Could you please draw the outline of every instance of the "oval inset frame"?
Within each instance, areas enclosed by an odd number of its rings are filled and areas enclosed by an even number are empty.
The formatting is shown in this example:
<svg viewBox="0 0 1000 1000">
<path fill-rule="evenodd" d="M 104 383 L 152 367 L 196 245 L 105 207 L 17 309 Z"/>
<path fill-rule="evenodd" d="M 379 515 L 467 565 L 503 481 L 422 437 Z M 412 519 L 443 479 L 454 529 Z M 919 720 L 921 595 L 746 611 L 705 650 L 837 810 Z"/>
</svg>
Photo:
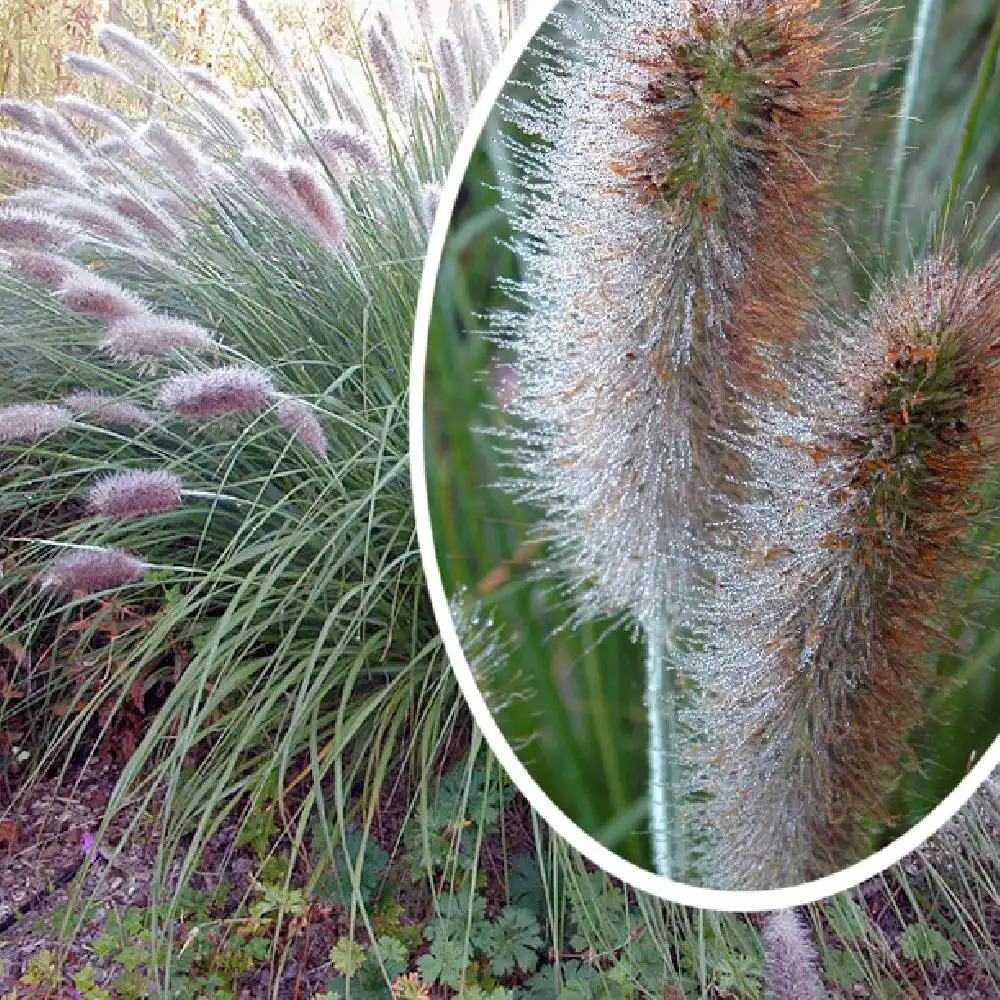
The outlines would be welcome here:
<svg viewBox="0 0 1000 1000">
<path fill-rule="evenodd" d="M 951 793 L 923 819 L 887 847 L 838 872 L 810 882 L 780 889 L 749 891 L 716 890 L 673 881 L 628 862 L 590 836 L 559 809 L 535 781 L 509 745 L 478 688 L 455 628 L 436 557 L 426 478 L 424 428 L 425 375 L 430 323 L 437 281 L 453 210 L 462 182 L 493 107 L 527 47 L 560 0 L 541 0 L 522 24 L 498 62 L 471 115 L 443 189 L 428 244 L 415 317 L 414 340 L 410 371 L 409 430 L 413 496 L 421 557 L 434 611 L 449 659 L 476 722 L 498 760 L 535 811 L 560 836 L 587 859 L 638 890 L 686 906 L 736 912 L 758 911 L 804 905 L 856 886 L 903 859 L 951 818 L 969 799 L 1000 762 L 1000 736 Z"/>
</svg>

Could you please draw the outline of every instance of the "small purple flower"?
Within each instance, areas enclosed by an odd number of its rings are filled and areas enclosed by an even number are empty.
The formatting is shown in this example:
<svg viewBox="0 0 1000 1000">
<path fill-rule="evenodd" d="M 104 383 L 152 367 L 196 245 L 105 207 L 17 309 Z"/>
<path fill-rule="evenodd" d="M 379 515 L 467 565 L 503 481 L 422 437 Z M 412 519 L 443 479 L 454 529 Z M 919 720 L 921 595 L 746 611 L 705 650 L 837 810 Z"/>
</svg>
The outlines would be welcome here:
<svg viewBox="0 0 1000 1000">
<path fill-rule="evenodd" d="M 81 833 L 81 848 L 85 856 L 89 858 L 93 857 L 97 849 L 96 839 L 92 832 L 84 829 Z"/>
</svg>

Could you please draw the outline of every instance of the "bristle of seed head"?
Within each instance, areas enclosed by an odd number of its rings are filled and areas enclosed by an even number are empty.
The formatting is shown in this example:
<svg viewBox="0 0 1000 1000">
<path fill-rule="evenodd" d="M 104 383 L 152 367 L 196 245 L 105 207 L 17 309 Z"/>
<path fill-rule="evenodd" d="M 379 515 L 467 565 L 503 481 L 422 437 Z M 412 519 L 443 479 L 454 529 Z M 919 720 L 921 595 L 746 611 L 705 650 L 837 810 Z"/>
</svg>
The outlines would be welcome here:
<svg viewBox="0 0 1000 1000">
<path fill-rule="evenodd" d="M 287 396 L 279 399 L 276 407 L 278 420 L 299 442 L 321 458 L 325 456 L 327 451 L 327 438 L 312 408 L 302 400 Z"/>
<path fill-rule="evenodd" d="M 261 410 L 270 404 L 275 392 L 270 376 L 262 370 L 238 366 L 229 366 L 196 374 L 175 376 L 164 383 L 159 394 L 159 402 L 164 407 L 186 416 L 198 418 L 208 418 L 222 414 Z"/>
<path fill-rule="evenodd" d="M 62 404 L 74 413 L 97 422 L 117 426 L 135 428 L 147 428 L 156 424 L 152 414 L 134 404 L 117 400 L 99 393 L 89 392 L 81 390 L 70 394 L 62 399 Z"/>
<path fill-rule="evenodd" d="M 172 511 L 182 504 L 182 484 L 176 476 L 163 470 L 138 470 L 107 475 L 96 481 L 88 493 L 88 508 L 94 514 L 113 519 L 144 516 Z"/>
<path fill-rule="evenodd" d="M 109 323 L 124 321 L 128 318 L 144 316 L 149 310 L 146 304 L 113 282 L 81 267 L 68 275 L 60 285 L 57 292 L 58 298 L 75 311 L 85 313 Z"/>
<path fill-rule="evenodd" d="M 101 348 L 121 358 L 132 361 L 142 361 L 177 350 L 195 353 L 203 353 L 218 347 L 213 333 L 197 323 L 145 311 L 124 316 L 109 326 L 101 342 Z"/>
<path fill-rule="evenodd" d="M 24 403 L 0 407 L 0 444 L 16 442 L 30 443 L 50 434 L 65 430 L 73 424 L 72 412 L 62 406 L 44 403 Z"/>
<path fill-rule="evenodd" d="M 147 564 L 125 552 L 117 549 L 95 549 L 68 550 L 54 559 L 40 578 L 41 586 L 72 594 L 92 594 L 115 589 L 125 585 L 140 582 L 147 572 Z"/>
<path fill-rule="evenodd" d="M 70 70 L 81 75 L 100 77 L 127 87 L 131 87 L 133 82 L 130 76 L 118 67 L 104 59 L 83 53 L 65 53 L 61 62 Z"/>
</svg>

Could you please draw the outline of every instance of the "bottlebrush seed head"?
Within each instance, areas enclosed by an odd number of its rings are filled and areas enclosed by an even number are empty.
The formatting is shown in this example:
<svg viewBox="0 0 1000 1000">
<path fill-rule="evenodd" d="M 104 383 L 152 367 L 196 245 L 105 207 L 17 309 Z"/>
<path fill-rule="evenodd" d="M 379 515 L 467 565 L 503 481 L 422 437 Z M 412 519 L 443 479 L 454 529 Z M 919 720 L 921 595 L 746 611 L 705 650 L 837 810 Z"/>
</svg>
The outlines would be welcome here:
<svg viewBox="0 0 1000 1000">
<path fill-rule="evenodd" d="M 41 251 L 15 249 L 8 252 L 11 269 L 18 274 L 51 287 L 56 287 L 83 269 L 65 257 Z"/>
<path fill-rule="evenodd" d="M 101 348 L 124 360 L 140 362 L 178 350 L 201 353 L 214 349 L 217 345 L 214 334 L 200 325 L 187 321 L 142 310 L 132 314 L 126 314 L 110 325 L 101 341 Z"/>
<path fill-rule="evenodd" d="M 59 286 L 57 297 L 73 310 L 90 315 L 110 323 L 148 314 L 148 308 L 143 302 L 114 283 L 84 269 L 80 268 L 68 276 Z"/>
<path fill-rule="evenodd" d="M 83 235 L 79 227 L 67 220 L 51 214 L 30 209 L 10 208 L 0 206 L 0 245 L 26 245 L 30 247 L 47 250 L 54 249 L 68 249 Z"/>
<path fill-rule="evenodd" d="M 88 549 L 68 551 L 55 558 L 39 580 L 43 587 L 56 589 L 71 594 L 92 594 L 114 589 L 143 579 L 148 568 L 145 563 L 123 551 L 115 549 Z"/>
<path fill-rule="evenodd" d="M 762 932 L 766 965 L 766 987 L 773 1000 L 826 1000 L 827 994 L 818 975 L 818 958 L 804 919 L 799 917 L 794 909 L 771 911 L 764 916 Z"/>
<path fill-rule="evenodd" d="M 101 47 L 105 52 L 116 51 L 142 71 L 170 79 L 177 78 L 174 69 L 159 51 L 130 32 L 114 24 L 106 23 L 98 26 L 96 34 Z"/>
<path fill-rule="evenodd" d="M 289 183 L 304 208 L 311 223 L 310 228 L 322 244 L 332 249 L 342 244 L 346 235 L 346 222 L 343 210 L 323 177 L 307 164 L 293 161 L 287 168 L 286 175 Z"/>
<path fill-rule="evenodd" d="M 119 401 L 101 394 L 81 390 L 70 394 L 62 399 L 62 404 L 74 413 L 96 422 L 117 426 L 140 429 L 153 426 L 155 421 L 151 414 L 134 404 Z"/>
<path fill-rule="evenodd" d="M 0 138 L 0 167 L 18 172 L 35 180 L 71 188 L 86 188 L 86 178 L 75 168 L 66 166 L 57 155 L 28 142 L 7 138 Z"/>
<path fill-rule="evenodd" d="M 248 0 L 237 0 L 235 7 L 237 13 L 249 26 L 262 48 L 267 54 L 277 68 L 286 78 L 291 79 L 292 75 L 292 67 L 291 60 L 269 19 Z"/>
<path fill-rule="evenodd" d="M 181 482 L 176 476 L 161 470 L 133 471 L 105 476 L 98 480 L 89 491 L 88 506 L 92 513 L 114 519 L 149 515 L 174 510 L 182 504 Z"/>
<path fill-rule="evenodd" d="M 144 243 L 143 233 L 112 209 L 95 201 L 93 196 L 85 196 L 43 188 L 27 188 L 8 197 L 8 204 L 19 207 L 35 208 L 65 219 L 79 226 L 88 234 L 113 241 L 123 246 L 133 247 Z"/>
<path fill-rule="evenodd" d="M 120 116 L 110 109 L 82 97 L 74 95 L 67 95 L 54 98 L 54 104 L 66 114 L 97 125 L 106 132 L 126 140 L 132 139 L 132 129 Z"/>
<path fill-rule="evenodd" d="M 821 209 L 830 129 L 849 75 L 828 73 L 833 36 L 807 19 L 816 4 L 806 0 L 692 4 L 678 0 L 638 0 L 622 5 L 582 1 L 589 28 L 568 53 L 540 50 L 544 68 L 540 94 L 509 109 L 513 123 L 544 140 L 526 151 L 512 146 L 512 155 L 524 166 L 533 192 L 512 208 L 523 276 L 513 296 L 527 307 L 497 317 L 498 340 L 515 350 L 518 396 L 510 408 L 527 429 L 513 432 L 511 490 L 545 509 L 553 563 L 578 591 L 582 616 L 629 611 L 640 623 L 656 620 L 683 601 L 700 574 L 693 547 L 713 516 L 714 499 L 742 479 L 739 456 L 719 446 L 715 426 L 729 422 L 733 388 L 758 378 L 760 345 L 793 339 L 812 267 L 811 225 Z"/>
<path fill-rule="evenodd" d="M 74 158 L 81 161 L 89 159 L 90 154 L 85 143 L 81 139 L 75 130 L 63 116 L 51 108 L 45 108 L 42 117 L 44 134 L 52 139 Z"/>
<path fill-rule="evenodd" d="M 440 75 L 442 91 L 449 115 L 457 131 L 461 131 L 467 121 L 472 105 L 472 98 L 468 65 L 459 39 L 452 32 L 445 32 L 435 38 L 433 45 L 435 59 Z"/>
<path fill-rule="evenodd" d="M 268 374 L 262 370 L 236 366 L 229 366 L 191 375 L 181 375 L 171 378 L 162 386 L 159 396 L 161 405 L 183 415 L 199 418 L 207 418 L 227 413 L 261 410 L 269 404 L 275 392 Z"/>
<path fill-rule="evenodd" d="M 984 556 L 970 541 L 974 529 L 996 518 L 986 505 L 986 484 L 1000 449 L 1000 258 L 968 274 L 947 257 L 923 263 L 912 276 L 879 294 L 864 315 L 815 330 L 812 355 L 780 373 L 787 392 L 784 401 L 754 402 L 744 444 L 755 501 L 733 507 L 714 565 L 720 585 L 715 606 L 705 615 L 706 649 L 685 665 L 708 692 L 706 761 L 692 788 L 712 788 L 717 837 L 715 866 L 736 887 L 770 888 L 825 874 L 855 860 L 868 843 L 857 815 L 871 815 L 892 789 L 908 753 L 907 734 L 922 719 L 924 687 L 933 681 L 927 655 L 939 649 L 955 611 L 949 585 L 974 571 Z"/>
<path fill-rule="evenodd" d="M 17 123 L 24 129 L 31 132 L 43 132 L 44 128 L 40 107 L 32 102 L 10 98 L 0 98 L 0 116 L 5 117 Z"/>
<path fill-rule="evenodd" d="M 122 70 L 106 60 L 101 58 L 82 53 L 68 53 L 63 56 L 62 62 L 70 71 L 83 75 L 100 77 L 127 87 L 131 87 L 133 83 L 132 79 Z"/>
<path fill-rule="evenodd" d="M 183 228 L 168 215 L 156 207 L 156 202 L 152 200 L 143 201 L 128 189 L 114 185 L 101 187 L 101 196 L 118 214 L 136 224 L 142 231 L 182 243 L 185 237 Z"/>
<path fill-rule="evenodd" d="M 0 407 L 0 445 L 16 441 L 25 442 L 32 442 L 52 433 L 56 433 L 73 425 L 73 414 L 63 406 L 41 403 L 27 403 Z"/>
<path fill-rule="evenodd" d="M 292 397 L 282 397 L 277 403 L 277 416 L 279 421 L 293 436 L 297 440 L 320 458 L 325 457 L 327 450 L 327 440 L 321 425 L 311 407 L 303 401 Z"/>
<path fill-rule="evenodd" d="M 391 26 L 386 26 L 388 30 L 374 21 L 366 29 L 364 38 L 368 55 L 372 66 L 386 96 L 401 116 L 408 116 L 413 95 L 413 80 L 408 59 L 404 57 Z"/>
<path fill-rule="evenodd" d="M 376 143 L 363 132 L 351 126 L 323 124 L 309 128 L 310 140 L 320 155 L 335 162 L 343 158 L 355 166 L 363 167 L 374 173 L 381 169 L 382 156 Z"/>
</svg>

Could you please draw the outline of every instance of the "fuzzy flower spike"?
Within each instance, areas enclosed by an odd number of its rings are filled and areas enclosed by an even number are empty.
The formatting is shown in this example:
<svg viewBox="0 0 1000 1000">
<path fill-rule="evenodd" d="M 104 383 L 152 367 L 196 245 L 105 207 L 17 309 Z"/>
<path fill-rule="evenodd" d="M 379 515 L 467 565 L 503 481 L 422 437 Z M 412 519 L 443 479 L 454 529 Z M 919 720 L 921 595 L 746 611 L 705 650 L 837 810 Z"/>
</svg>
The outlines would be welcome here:
<svg viewBox="0 0 1000 1000">
<path fill-rule="evenodd" d="M 514 295 L 530 307 L 497 317 L 498 340 L 514 348 L 518 394 L 510 408 L 526 430 L 513 436 L 511 489 L 544 509 L 554 563 L 579 601 L 579 618 L 625 612 L 644 629 L 650 654 L 648 687 L 654 853 L 660 873 L 671 874 L 665 830 L 680 828 L 663 799 L 675 779 L 664 773 L 672 736 L 667 670 L 677 608 L 688 603 L 704 581 L 696 556 L 707 524 L 717 521 L 719 498 L 742 489 L 742 456 L 720 444 L 717 426 L 733 421 L 732 390 L 761 380 L 761 346 L 793 340 L 809 293 L 815 224 L 822 210 L 832 144 L 830 135 L 850 74 L 832 74 L 837 34 L 811 20 L 812 0 L 693 3 L 638 0 L 623 5 L 578 0 L 587 29 L 572 52 L 540 51 L 548 66 L 540 97 L 510 110 L 517 125 L 545 141 L 526 154 L 513 147 L 535 191 L 513 210 L 524 276 Z"/>
<path fill-rule="evenodd" d="M 745 442 L 758 497 L 733 511 L 734 532 L 718 555 L 719 597 L 706 629 L 708 648 L 689 665 L 711 695 L 706 766 L 696 787 L 711 789 L 715 840 L 709 866 L 725 887 L 773 888 L 820 876 L 856 860 L 866 848 L 866 832 L 858 817 L 877 815 L 907 756 L 906 733 L 923 718 L 922 696 L 931 676 L 926 655 L 938 649 L 956 610 L 948 584 L 975 571 L 983 556 L 969 540 L 971 530 L 987 521 L 985 483 L 1000 454 L 1000 258 L 969 274 L 946 257 L 924 262 L 911 277 L 880 293 L 864 315 L 816 333 L 817 351 L 783 375 L 789 396 L 779 405 L 758 406 Z"/>
</svg>

